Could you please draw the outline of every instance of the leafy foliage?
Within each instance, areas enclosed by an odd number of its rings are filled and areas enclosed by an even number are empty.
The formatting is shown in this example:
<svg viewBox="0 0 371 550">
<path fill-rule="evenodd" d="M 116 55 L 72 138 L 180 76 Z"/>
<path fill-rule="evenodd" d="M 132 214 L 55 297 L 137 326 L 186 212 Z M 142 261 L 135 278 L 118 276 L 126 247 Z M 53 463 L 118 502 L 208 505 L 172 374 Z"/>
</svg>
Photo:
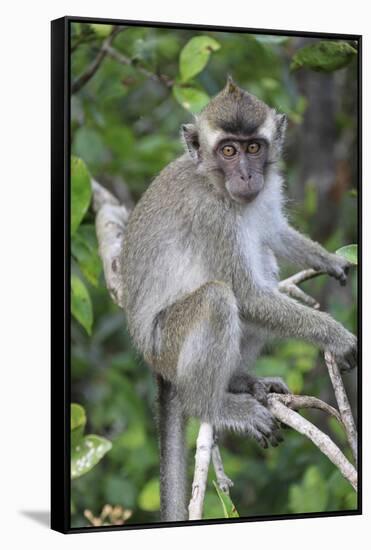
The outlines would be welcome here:
<svg viewBox="0 0 371 550">
<path fill-rule="evenodd" d="M 112 447 L 111 442 L 104 438 L 96 435 L 83 435 L 84 428 L 86 423 L 86 415 L 82 406 L 74 403 L 71 406 L 71 478 L 75 479 L 89 472 L 102 458 Z"/>
<path fill-rule="evenodd" d="M 85 164 L 82 160 L 76 157 L 72 157 L 71 160 L 71 234 L 73 235 L 79 226 L 87 210 L 90 203 L 92 192 L 91 190 L 90 177 Z"/>
<path fill-rule="evenodd" d="M 191 86 L 174 85 L 173 90 L 174 96 L 181 105 L 186 109 L 193 113 L 197 113 L 202 110 L 202 108 L 206 106 L 210 99 L 208 95 L 204 91 Z"/>
<path fill-rule="evenodd" d="M 156 390 L 153 376 L 133 348 L 128 336 L 124 315 L 111 301 L 104 284 L 91 211 L 91 176 L 124 193 L 129 190 L 135 202 L 163 167 L 183 152 L 178 136 L 181 124 L 190 120 L 225 83 L 227 75 L 289 118 L 287 153 L 283 164 L 290 197 L 295 199 L 293 218 L 298 228 L 319 240 L 330 250 L 337 250 L 345 243 L 356 243 L 356 202 L 342 183 L 330 207 L 323 205 L 320 183 L 298 179 L 300 164 L 308 155 L 299 138 L 306 119 L 310 99 L 300 79 L 306 71 L 290 71 L 291 60 L 310 71 L 320 65 L 328 70 L 343 68 L 343 81 L 351 83 L 344 89 L 336 79 L 337 134 L 330 150 L 356 134 L 351 86 L 356 80 L 353 46 L 322 48 L 320 40 L 313 40 L 304 54 L 299 40 L 293 37 L 216 32 L 146 28 L 128 27 L 115 37 L 113 47 L 131 61 L 123 65 L 107 55 L 96 73 L 71 100 L 72 171 L 71 192 L 72 311 L 71 332 L 71 389 L 73 401 L 85 404 L 87 415 L 79 415 L 73 437 L 83 437 L 86 424 L 89 432 L 101 434 L 111 442 L 112 448 L 89 472 L 72 482 L 72 526 L 81 526 L 100 521 L 103 525 L 116 520 L 102 510 L 119 510 L 121 521 L 137 523 L 159 521 L 158 470 L 158 447 L 155 422 Z M 285 443 L 264 452 L 252 441 L 239 435 L 226 434 L 220 442 L 225 471 L 234 481 L 230 502 L 223 501 L 211 483 L 215 478 L 211 467 L 205 501 L 205 518 L 219 518 L 232 512 L 234 502 L 241 516 L 272 515 L 311 509 L 329 511 L 356 508 L 354 492 L 324 456 L 309 442 L 292 430 L 285 430 Z M 315 346 L 292 340 L 273 343 L 256 365 L 257 375 L 282 376 L 293 390 L 332 401 L 332 390 L 320 355 Z M 305 283 L 304 289 L 317 298 L 323 307 L 354 332 L 356 328 L 356 276 L 352 269 L 348 286 L 339 292 L 337 282 L 324 277 Z M 111 29 L 107 26 L 76 23 L 71 27 L 71 68 L 73 80 L 83 73 L 93 60 Z M 328 421 L 322 412 L 305 411 L 305 415 L 330 434 L 344 451 L 347 447 L 343 432 L 336 421 Z M 192 419 L 187 428 L 188 455 L 193 456 L 199 423 Z M 322 159 L 322 135 L 310 145 Z M 328 222 L 319 230 L 316 216 L 324 213 Z M 353 174 L 348 189 L 356 189 L 357 179 Z M 284 265 L 281 278 L 294 272 Z M 310 72 L 317 78 L 329 78 L 319 72 Z M 353 403 L 356 389 L 349 383 Z M 193 472 L 193 462 L 189 459 L 189 478 Z M 336 165 L 337 173 L 345 171 Z"/>
<path fill-rule="evenodd" d="M 353 244 L 354 245 L 349 245 L 342 247 L 336 251 L 337 254 L 344 257 L 345 258 L 351 263 L 355 265 L 359 264 L 358 263 L 358 246 Z"/>
<path fill-rule="evenodd" d="M 304 67 L 307 67 L 316 71 L 331 72 L 343 68 L 349 64 L 357 53 L 356 49 L 348 43 L 343 41 L 328 41 L 323 41 L 315 42 L 304 47 L 297 51 L 293 58 L 290 68 L 294 70 Z"/>
<path fill-rule="evenodd" d="M 93 318 L 92 302 L 88 291 L 83 281 L 76 275 L 72 273 L 71 278 L 71 311 L 76 320 L 84 327 L 88 334 L 91 334 Z"/>
<path fill-rule="evenodd" d="M 221 490 L 215 481 L 213 481 L 213 484 L 220 500 L 222 506 L 224 518 L 234 518 L 239 517 L 239 515 L 236 508 L 231 499 L 230 496 Z"/>
<path fill-rule="evenodd" d="M 97 287 L 100 273 L 101 273 L 101 262 L 98 254 L 95 230 L 94 226 L 90 224 L 82 224 L 75 234 L 71 242 L 71 249 L 73 257 L 77 260 L 81 271 L 89 283 Z"/>
<path fill-rule="evenodd" d="M 180 75 L 182 82 L 187 82 L 202 71 L 208 63 L 211 53 L 220 49 L 220 44 L 214 39 L 208 36 L 196 36 L 191 39 L 188 42 L 183 48 L 180 54 L 179 65 Z"/>
</svg>

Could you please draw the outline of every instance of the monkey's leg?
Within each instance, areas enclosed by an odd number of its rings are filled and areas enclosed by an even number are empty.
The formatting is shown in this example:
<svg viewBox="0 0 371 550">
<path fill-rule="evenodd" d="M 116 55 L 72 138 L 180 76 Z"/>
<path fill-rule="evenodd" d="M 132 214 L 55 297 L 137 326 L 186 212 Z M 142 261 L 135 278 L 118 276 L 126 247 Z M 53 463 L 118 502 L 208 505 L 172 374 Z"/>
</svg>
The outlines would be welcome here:
<svg viewBox="0 0 371 550">
<path fill-rule="evenodd" d="M 160 360 L 166 363 L 176 358 L 176 370 L 173 374 L 179 397 L 186 413 L 211 423 L 217 429 L 231 429 L 247 433 L 257 439 L 261 445 L 266 446 L 269 440 L 274 446 L 280 440 L 277 423 L 269 411 L 249 394 L 233 394 L 228 391 L 228 384 L 240 361 L 240 341 L 241 337 L 240 322 L 236 298 L 231 290 L 225 283 L 211 282 L 204 285 L 167 309 L 163 316 Z"/>
</svg>

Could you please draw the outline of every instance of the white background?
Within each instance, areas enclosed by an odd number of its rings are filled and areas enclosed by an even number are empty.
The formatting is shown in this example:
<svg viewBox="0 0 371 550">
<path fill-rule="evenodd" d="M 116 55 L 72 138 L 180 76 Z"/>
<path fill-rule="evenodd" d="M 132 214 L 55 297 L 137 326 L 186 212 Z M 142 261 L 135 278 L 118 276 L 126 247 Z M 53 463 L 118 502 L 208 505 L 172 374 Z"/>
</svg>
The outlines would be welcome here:
<svg viewBox="0 0 371 550">
<path fill-rule="evenodd" d="M 0 119 L 1 153 L 1 200 L 0 229 L 2 257 L 1 282 L 1 344 L 0 519 L 0 543 L 5 549 L 29 546 L 40 548 L 100 548 L 104 545 L 113 548 L 162 547 L 167 548 L 206 544 L 222 549 L 227 545 L 264 548 L 273 545 L 277 550 L 294 546 L 304 549 L 322 549 L 328 545 L 339 550 L 361 545 L 370 517 L 370 435 L 369 431 L 370 405 L 370 305 L 369 284 L 364 289 L 364 488 L 364 516 L 287 521 L 91 534 L 62 535 L 51 531 L 43 524 L 29 517 L 32 513 L 45 518 L 49 505 L 49 449 L 50 283 L 49 279 L 50 127 L 50 20 L 65 15 L 120 18 L 298 30 L 364 34 L 364 83 L 369 84 L 369 19 L 366 0 L 327 2 L 320 0 L 303 1 L 272 0 L 256 1 L 236 0 L 224 2 L 194 0 L 167 2 L 163 0 L 124 2 L 109 0 L 34 2 L 8 0 L 2 5 L 1 38 L 1 115 Z M 370 229 L 371 225 L 370 196 L 371 177 L 369 171 L 368 151 L 370 147 L 369 114 L 367 102 L 370 89 L 364 90 L 364 261 L 364 282 L 370 281 Z"/>
</svg>

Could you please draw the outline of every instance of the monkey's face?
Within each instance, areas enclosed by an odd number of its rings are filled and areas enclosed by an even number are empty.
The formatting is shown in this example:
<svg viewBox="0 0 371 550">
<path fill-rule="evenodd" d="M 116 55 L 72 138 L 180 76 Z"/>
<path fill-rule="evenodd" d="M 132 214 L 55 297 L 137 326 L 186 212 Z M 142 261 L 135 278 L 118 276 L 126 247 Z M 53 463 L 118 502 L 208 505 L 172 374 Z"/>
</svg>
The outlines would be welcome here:
<svg viewBox="0 0 371 550">
<path fill-rule="evenodd" d="M 201 173 L 205 174 L 214 186 L 221 188 L 235 201 L 245 203 L 253 201 L 264 187 L 264 179 L 269 166 L 278 160 L 283 142 L 286 125 L 286 117 L 277 113 L 262 101 L 237 86 L 232 80 L 228 79 L 225 88 L 215 97 L 209 103 L 196 118 L 196 123 L 182 125 L 182 135 L 188 152 Z"/>
<path fill-rule="evenodd" d="M 260 137 L 238 138 L 235 136 L 227 136 L 216 144 L 214 148 L 214 154 L 219 170 L 221 170 L 224 176 L 224 183 L 226 190 L 233 200 L 243 203 L 248 203 L 255 199 L 262 189 L 264 185 L 264 173 L 268 157 L 269 144 L 266 140 Z"/>
</svg>

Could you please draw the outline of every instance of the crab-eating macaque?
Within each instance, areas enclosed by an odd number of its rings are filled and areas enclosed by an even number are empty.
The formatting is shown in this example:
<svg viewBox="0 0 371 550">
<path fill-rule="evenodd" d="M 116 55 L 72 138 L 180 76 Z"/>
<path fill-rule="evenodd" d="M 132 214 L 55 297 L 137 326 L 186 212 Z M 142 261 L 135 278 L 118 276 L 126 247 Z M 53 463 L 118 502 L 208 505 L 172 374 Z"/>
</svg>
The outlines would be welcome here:
<svg viewBox="0 0 371 550">
<path fill-rule="evenodd" d="M 278 270 L 276 258 L 284 258 L 300 266 L 323 271 L 345 283 L 348 266 L 346 259 L 329 252 L 290 226 L 285 215 L 281 176 L 278 167 L 286 126 L 286 118 L 228 79 L 226 86 L 202 111 L 191 124 L 183 125 L 181 131 L 186 153 L 163 169 L 140 199 L 129 219 L 123 249 L 123 267 L 124 301 L 129 329 L 135 345 L 158 376 L 160 384 L 161 509 L 163 521 L 186 520 L 185 486 L 184 417 L 193 416 L 210 423 L 218 430 L 234 430 L 255 438 L 262 446 L 277 445 L 281 438 L 279 427 L 267 406 L 267 392 L 288 392 L 287 386 L 280 378 L 256 378 L 250 372 L 265 342 L 270 336 L 302 339 L 332 352 L 342 369 L 352 369 L 356 364 L 357 339 L 328 314 L 299 303 L 278 290 Z"/>
</svg>

